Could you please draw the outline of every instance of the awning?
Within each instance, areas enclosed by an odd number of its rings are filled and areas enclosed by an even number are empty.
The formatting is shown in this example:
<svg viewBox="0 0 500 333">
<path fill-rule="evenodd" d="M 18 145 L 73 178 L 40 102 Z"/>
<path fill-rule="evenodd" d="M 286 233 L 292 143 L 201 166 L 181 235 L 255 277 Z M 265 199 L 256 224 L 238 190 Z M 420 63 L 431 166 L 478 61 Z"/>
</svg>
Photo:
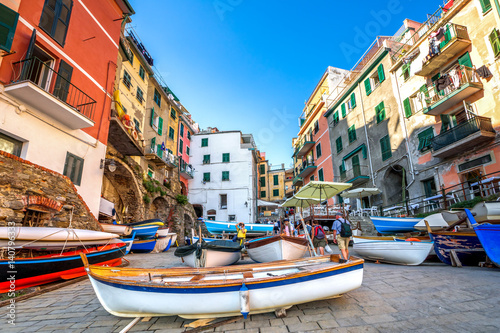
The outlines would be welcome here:
<svg viewBox="0 0 500 333">
<path fill-rule="evenodd" d="M 276 203 L 272 202 L 270 202 L 262 200 L 258 200 L 258 207 L 279 207 L 280 205 Z"/>
</svg>

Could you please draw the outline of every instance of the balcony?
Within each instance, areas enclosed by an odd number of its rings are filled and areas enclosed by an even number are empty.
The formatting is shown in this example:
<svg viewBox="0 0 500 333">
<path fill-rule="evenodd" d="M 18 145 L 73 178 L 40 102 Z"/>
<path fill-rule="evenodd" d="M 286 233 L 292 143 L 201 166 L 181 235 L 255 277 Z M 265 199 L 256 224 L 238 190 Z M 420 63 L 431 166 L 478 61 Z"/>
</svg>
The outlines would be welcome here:
<svg viewBox="0 0 500 333">
<path fill-rule="evenodd" d="M 180 160 L 180 173 L 184 178 L 193 179 L 194 175 L 194 171 L 193 166 L 187 163 L 182 160 Z"/>
<path fill-rule="evenodd" d="M 296 149 L 294 154 L 297 158 L 301 158 L 302 156 L 306 155 L 309 150 L 313 147 L 315 143 L 312 137 L 312 135 L 306 135 L 299 141 Z"/>
<path fill-rule="evenodd" d="M 496 133 L 493 127 L 490 118 L 476 116 L 468 120 L 457 125 L 449 130 L 445 131 L 432 139 L 431 143 L 433 151 L 432 153 L 433 157 L 444 158 L 458 154 L 471 149 L 479 145 L 492 140 L 496 137 Z"/>
<path fill-rule="evenodd" d="M 422 69 L 414 74 L 427 77 L 432 75 L 445 65 L 450 59 L 462 53 L 471 43 L 467 30 L 467 27 L 449 23 L 445 31 L 445 40 L 438 45 L 439 52 L 432 56 L 430 54 L 423 60 Z"/>
<path fill-rule="evenodd" d="M 168 151 L 163 151 L 160 145 L 153 147 L 150 145 L 145 154 L 145 158 L 153 163 L 158 166 L 167 166 L 173 168 L 178 166 L 178 157 L 174 155 Z"/>
<path fill-rule="evenodd" d="M 110 124 L 108 136 L 108 142 L 112 144 L 114 148 L 118 150 L 121 153 L 126 156 L 144 156 L 144 140 L 140 140 L 139 137 L 135 139 L 119 118 L 113 115 L 110 119 Z"/>
<path fill-rule="evenodd" d="M 314 161 L 308 161 L 303 163 L 299 171 L 299 176 L 303 178 L 303 179 L 313 173 L 317 167 L 317 166 L 314 165 Z"/>
<path fill-rule="evenodd" d="M 474 69 L 460 65 L 460 69 L 456 70 L 455 78 L 456 82 L 452 83 L 443 90 L 439 91 L 437 89 L 436 84 L 427 87 L 428 92 L 424 93 L 424 98 L 426 107 L 423 113 L 436 116 L 441 114 L 445 111 L 459 103 L 479 91 L 483 89 L 483 86 L 478 75 Z M 451 77 L 450 72 L 443 74 Z"/>
<path fill-rule="evenodd" d="M 353 186 L 359 185 L 368 182 L 370 178 L 369 174 L 369 170 L 368 166 L 360 165 L 354 165 L 352 169 L 345 171 L 340 174 L 340 178 L 341 182 L 353 183 Z"/>
<path fill-rule="evenodd" d="M 299 186 L 303 185 L 303 178 L 299 177 L 301 176 L 296 176 L 293 180 L 293 185 L 295 186 Z"/>
<path fill-rule="evenodd" d="M 18 100 L 47 115 L 72 129 L 80 129 L 94 126 L 94 121 L 92 120 L 94 116 L 96 101 L 90 97 L 73 84 L 66 78 L 55 71 L 48 65 L 37 58 L 31 58 L 14 63 L 13 78 L 11 83 L 5 86 L 5 92 Z"/>
</svg>

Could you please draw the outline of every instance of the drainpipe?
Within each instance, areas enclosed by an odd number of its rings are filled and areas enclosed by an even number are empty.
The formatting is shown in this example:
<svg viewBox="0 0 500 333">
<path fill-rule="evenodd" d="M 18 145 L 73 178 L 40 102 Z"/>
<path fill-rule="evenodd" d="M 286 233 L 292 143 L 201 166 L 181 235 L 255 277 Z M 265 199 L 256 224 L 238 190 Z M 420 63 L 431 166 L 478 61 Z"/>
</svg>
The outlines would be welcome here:
<svg viewBox="0 0 500 333">
<path fill-rule="evenodd" d="M 375 179 L 373 171 L 373 167 L 371 157 L 371 150 L 370 143 L 367 132 L 367 124 L 365 115 L 363 102 L 361 90 L 360 83 L 358 83 L 358 88 L 360 99 L 361 106 L 364 124 L 366 143 L 367 141 L 367 150 L 369 163 L 370 167 L 370 171 L 372 182 L 373 187 L 376 187 L 375 183 Z"/>
</svg>

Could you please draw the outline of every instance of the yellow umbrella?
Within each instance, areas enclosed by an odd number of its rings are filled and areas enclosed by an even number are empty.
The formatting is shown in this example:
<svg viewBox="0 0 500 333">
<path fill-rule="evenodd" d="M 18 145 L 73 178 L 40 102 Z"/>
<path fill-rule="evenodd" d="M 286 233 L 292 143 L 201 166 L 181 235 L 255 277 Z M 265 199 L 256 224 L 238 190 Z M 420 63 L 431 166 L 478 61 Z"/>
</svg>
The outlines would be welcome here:
<svg viewBox="0 0 500 333">
<path fill-rule="evenodd" d="M 294 196 L 306 199 L 326 200 L 351 187 L 352 187 L 352 183 L 341 183 L 318 181 L 311 181 L 299 190 Z"/>
<path fill-rule="evenodd" d="M 319 199 L 309 199 L 293 196 L 293 197 L 286 200 L 282 205 L 282 207 L 295 207 L 306 208 L 312 205 L 318 204 L 319 203 Z"/>
</svg>

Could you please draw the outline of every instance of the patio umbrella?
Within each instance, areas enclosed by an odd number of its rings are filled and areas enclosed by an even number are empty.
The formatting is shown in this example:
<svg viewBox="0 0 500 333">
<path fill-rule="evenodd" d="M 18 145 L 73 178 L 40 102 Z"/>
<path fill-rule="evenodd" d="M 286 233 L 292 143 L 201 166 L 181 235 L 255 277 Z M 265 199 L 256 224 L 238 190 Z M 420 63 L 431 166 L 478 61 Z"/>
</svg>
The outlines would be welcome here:
<svg viewBox="0 0 500 333">
<path fill-rule="evenodd" d="M 378 194 L 382 193 L 381 192 L 378 188 L 356 188 L 351 190 L 345 191 L 339 195 L 344 198 L 360 198 Z"/>
<path fill-rule="evenodd" d="M 328 199 L 349 188 L 352 187 L 352 183 L 341 183 L 318 181 L 311 181 L 303 187 L 296 193 L 296 197 L 307 199 L 317 199 L 321 201 Z"/>
</svg>

